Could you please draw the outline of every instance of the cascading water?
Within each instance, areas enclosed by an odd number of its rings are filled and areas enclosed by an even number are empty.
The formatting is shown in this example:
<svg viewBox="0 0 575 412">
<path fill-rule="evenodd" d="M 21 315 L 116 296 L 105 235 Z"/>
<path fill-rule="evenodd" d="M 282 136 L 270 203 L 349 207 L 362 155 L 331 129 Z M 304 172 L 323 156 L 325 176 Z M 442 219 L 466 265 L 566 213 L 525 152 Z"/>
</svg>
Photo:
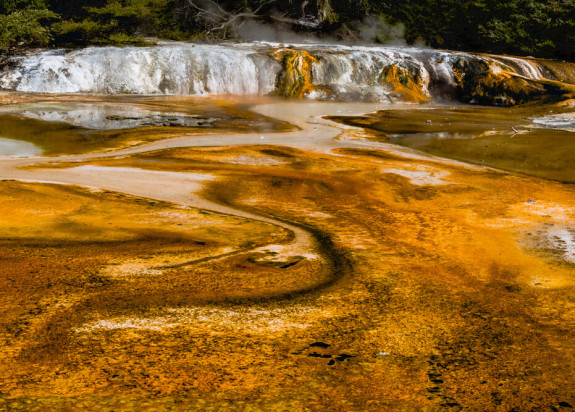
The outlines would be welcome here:
<svg viewBox="0 0 575 412">
<path fill-rule="evenodd" d="M 43 52 L 33 56 L 19 57 L 13 60 L 14 67 L 3 72 L 0 79 L 0 86 L 4 89 L 31 92 L 64 93 L 155 94 L 184 95 L 229 94 L 265 94 L 273 91 L 275 74 L 279 71 L 279 65 L 270 65 L 260 59 L 249 49 L 238 47 L 181 45 L 139 48 L 134 47 L 122 48 L 111 47 L 101 48 L 89 48 L 68 52 L 61 50 Z"/>
<path fill-rule="evenodd" d="M 503 73 L 532 82 L 544 80 L 543 72 L 535 62 L 518 58 L 477 55 L 415 48 L 342 46 L 332 45 L 285 45 L 265 43 L 212 45 L 173 43 L 149 47 L 117 47 L 89 48 L 72 51 L 56 50 L 12 58 L 0 70 L 0 89 L 26 92 L 69 93 L 198 95 L 251 95 L 282 94 L 288 97 L 302 97 L 324 99 L 384 101 L 397 100 L 422 101 L 429 100 L 434 93 L 466 96 L 459 89 L 464 90 L 479 72 L 493 76 Z M 498 97 L 503 102 L 513 101 L 504 86 L 488 92 L 503 95 Z"/>
<path fill-rule="evenodd" d="M 518 75 L 531 79 L 536 80 L 541 80 L 545 78 L 540 67 L 534 62 L 529 60 L 514 57 L 504 56 L 499 56 L 495 58 L 492 57 L 492 60 L 509 66 L 515 70 Z"/>
</svg>

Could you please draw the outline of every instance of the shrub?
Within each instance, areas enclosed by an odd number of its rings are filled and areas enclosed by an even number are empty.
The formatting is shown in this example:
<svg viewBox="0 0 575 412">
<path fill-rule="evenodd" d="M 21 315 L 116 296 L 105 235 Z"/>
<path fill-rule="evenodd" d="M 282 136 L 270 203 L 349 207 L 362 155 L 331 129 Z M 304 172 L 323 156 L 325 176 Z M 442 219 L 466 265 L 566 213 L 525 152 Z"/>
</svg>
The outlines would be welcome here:
<svg viewBox="0 0 575 412">
<path fill-rule="evenodd" d="M 58 17 L 55 13 L 46 9 L 24 9 L 5 15 L 0 15 L 0 50 L 5 51 L 16 46 L 45 46 L 49 44 L 52 39 L 52 33 L 51 28 L 46 24 Z"/>
<path fill-rule="evenodd" d="M 102 33 L 103 29 L 100 23 L 88 19 L 80 21 L 63 21 L 55 23 L 52 27 L 56 42 L 60 45 L 75 46 L 83 46 L 92 42 Z"/>
</svg>

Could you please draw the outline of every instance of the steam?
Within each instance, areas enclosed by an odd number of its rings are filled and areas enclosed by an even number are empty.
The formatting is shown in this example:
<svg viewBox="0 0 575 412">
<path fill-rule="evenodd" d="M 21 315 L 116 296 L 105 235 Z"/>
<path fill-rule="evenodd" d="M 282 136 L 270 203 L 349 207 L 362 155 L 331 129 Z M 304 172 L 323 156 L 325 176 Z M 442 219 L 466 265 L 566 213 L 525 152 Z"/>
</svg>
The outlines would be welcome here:
<svg viewBox="0 0 575 412">
<path fill-rule="evenodd" d="M 308 1 L 303 3 L 301 17 L 295 17 L 282 14 L 276 9 L 264 13 L 259 11 L 270 2 L 263 2 L 255 9 L 246 9 L 226 10 L 215 0 L 188 0 L 190 6 L 195 12 L 195 20 L 202 23 L 209 32 L 224 39 L 230 35 L 237 40 L 246 41 L 258 41 L 280 43 L 310 43 L 347 44 L 351 45 L 364 44 L 376 44 L 394 46 L 407 46 L 404 35 L 406 29 L 400 24 L 391 24 L 382 16 L 367 16 L 362 20 L 344 24 L 338 29 L 334 31 L 335 25 L 328 23 L 319 17 L 306 16 L 303 10 Z M 325 34 L 325 29 L 329 29 L 331 34 Z"/>
<path fill-rule="evenodd" d="M 246 19 L 236 28 L 236 32 L 238 40 L 251 42 L 256 41 L 279 43 L 292 43 L 307 44 L 314 43 L 360 45 L 370 45 L 407 46 L 404 37 L 405 28 L 402 24 L 391 25 L 384 17 L 368 16 L 362 20 L 350 23 L 339 30 L 336 34 L 326 35 L 311 31 L 303 33 L 295 31 L 290 24 L 276 22 L 272 24 L 265 24 L 252 19 Z"/>
<path fill-rule="evenodd" d="M 395 46 L 405 46 L 406 44 L 404 35 L 405 29 L 402 24 L 390 25 L 383 16 L 368 16 L 361 21 L 353 23 L 350 25 L 353 31 L 357 32 L 358 39 L 363 43 L 374 43 Z"/>
<path fill-rule="evenodd" d="M 311 34 L 301 34 L 296 32 L 286 25 L 285 24 L 277 23 L 273 25 L 267 25 L 251 19 L 243 22 L 236 30 L 237 34 L 239 40 L 251 42 L 254 41 L 260 41 L 278 43 L 299 43 L 303 44 L 317 42 L 321 39 Z"/>
</svg>

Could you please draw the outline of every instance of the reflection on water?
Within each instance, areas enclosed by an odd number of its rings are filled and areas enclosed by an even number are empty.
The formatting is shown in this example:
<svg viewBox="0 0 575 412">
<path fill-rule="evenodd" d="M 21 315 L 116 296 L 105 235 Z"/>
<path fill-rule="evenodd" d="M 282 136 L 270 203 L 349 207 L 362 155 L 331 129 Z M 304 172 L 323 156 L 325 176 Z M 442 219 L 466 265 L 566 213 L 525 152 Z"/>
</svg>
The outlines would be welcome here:
<svg viewBox="0 0 575 412">
<path fill-rule="evenodd" d="M 140 127 L 160 126 L 181 127 L 199 127 L 214 123 L 215 119 L 196 115 L 177 113 L 167 113 L 126 105 L 122 106 L 106 104 L 72 103 L 49 103 L 35 103 L 24 105 L 15 108 L 10 112 L 24 117 L 51 122 L 59 122 L 88 129 L 101 130 L 116 130 Z"/>
<path fill-rule="evenodd" d="M 6 149 L 6 155 L 16 155 L 21 152 L 28 156 L 31 149 L 23 149 L 28 146 L 42 148 L 45 155 L 75 154 L 115 149 L 156 140 L 186 135 L 203 134 L 218 132 L 269 132 L 290 130 L 292 126 L 247 111 L 243 102 L 219 99 L 152 97 L 103 96 L 75 97 L 65 96 L 57 100 L 52 96 L 50 101 L 42 101 L 42 96 L 37 96 L 38 101 L 0 106 L 0 136 L 13 141 L 23 141 L 18 152 Z"/>
<path fill-rule="evenodd" d="M 575 120 L 573 109 L 548 106 L 526 106 L 511 108 L 494 108 L 470 107 L 380 111 L 374 114 L 358 117 L 332 117 L 331 119 L 371 130 L 377 139 L 423 151 L 439 156 L 565 182 L 575 183 Z"/>
<path fill-rule="evenodd" d="M 19 157 L 39 155 L 42 154 L 42 150 L 34 144 L 27 142 L 9 139 L 4 138 L 0 138 L 0 156 L 4 156 Z"/>
</svg>

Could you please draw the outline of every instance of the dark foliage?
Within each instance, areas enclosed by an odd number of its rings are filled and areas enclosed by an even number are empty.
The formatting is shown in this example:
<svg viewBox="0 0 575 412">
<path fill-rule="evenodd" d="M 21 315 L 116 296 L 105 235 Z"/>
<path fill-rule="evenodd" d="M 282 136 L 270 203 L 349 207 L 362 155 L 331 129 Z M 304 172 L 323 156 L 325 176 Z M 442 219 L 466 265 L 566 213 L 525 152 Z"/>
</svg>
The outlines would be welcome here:
<svg viewBox="0 0 575 412">
<path fill-rule="evenodd" d="M 140 44 L 147 37 L 153 37 L 182 40 L 200 37 L 232 38 L 237 31 L 229 29 L 248 20 L 257 20 L 263 24 L 281 24 L 295 30 L 339 36 L 343 40 L 359 39 L 384 42 L 388 37 L 381 22 L 403 27 L 403 38 L 409 44 L 420 42 L 433 47 L 500 53 L 506 53 L 575 60 L 575 2 L 570 0 L 429 0 L 178 0 L 3 0 L 0 4 L 0 49 L 5 51 L 15 47 L 44 46 L 82 46 L 88 44 Z"/>
</svg>

